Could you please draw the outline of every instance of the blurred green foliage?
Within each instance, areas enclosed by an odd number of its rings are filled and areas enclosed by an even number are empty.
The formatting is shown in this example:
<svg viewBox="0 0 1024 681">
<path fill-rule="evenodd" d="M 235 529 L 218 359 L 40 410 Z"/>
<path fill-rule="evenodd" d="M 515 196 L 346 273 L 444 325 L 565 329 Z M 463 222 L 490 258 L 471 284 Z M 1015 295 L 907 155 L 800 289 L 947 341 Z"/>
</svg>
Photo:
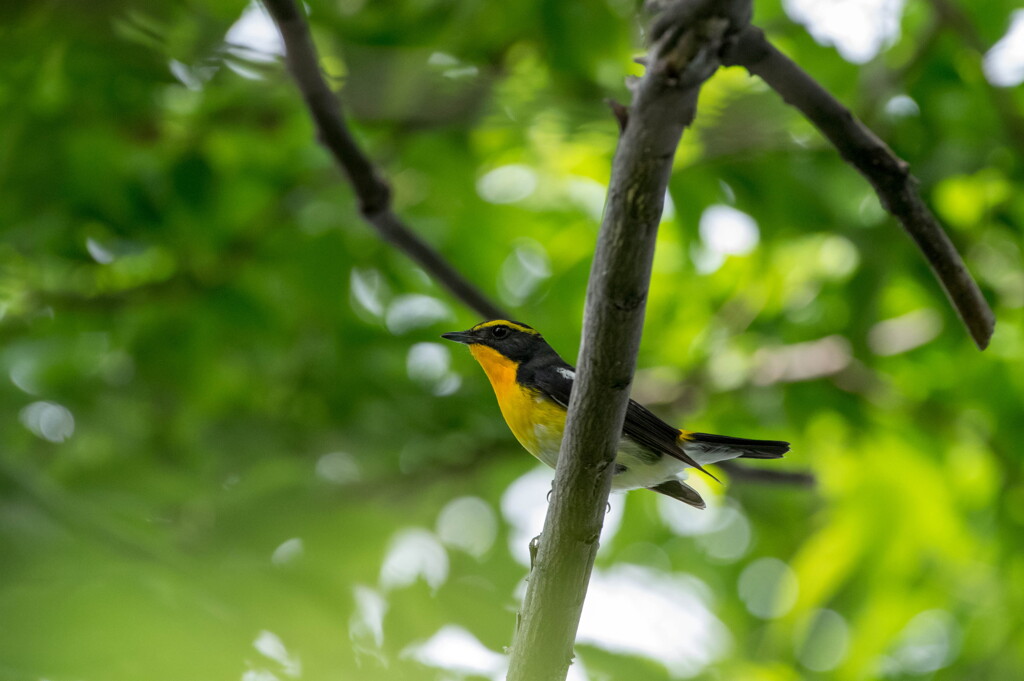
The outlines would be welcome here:
<svg viewBox="0 0 1024 681">
<path fill-rule="evenodd" d="M 272 54 L 274 40 L 256 9 L 234 0 L 7 4 L 0 13 L 0 680 L 323 679 L 472 679 L 498 676 L 526 571 L 521 558 L 545 504 L 546 480 L 502 424 L 483 375 L 461 350 L 440 345 L 437 335 L 478 321 L 360 223 L 351 193 L 318 145 L 299 97 Z M 815 489 L 737 481 L 703 488 L 713 507 L 703 514 L 638 492 L 615 500 L 581 634 L 576 679 L 1006 679 L 1024 669 L 1024 418 L 1023 151 L 1006 124 L 1024 108 L 1024 92 L 988 86 L 977 54 L 937 21 L 931 3 L 909 3 L 881 52 L 865 64 L 850 64 L 767 0 L 754 17 L 778 44 L 851 107 L 908 161 L 998 313 L 991 349 L 977 353 L 920 257 L 859 177 L 800 118 L 741 70 L 720 71 L 703 91 L 699 119 L 680 147 L 658 250 L 635 394 L 667 418 L 695 429 L 793 441 L 792 456 L 760 466 L 813 471 Z M 544 333 L 568 359 L 575 358 L 587 272 L 617 132 L 602 98 L 629 99 L 623 81 L 641 44 L 635 2 L 311 2 L 311 21 L 326 70 L 340 89 L 358 134 L 395 186 L 398 211 L 474 281 Z M 988 46 L 1006 31 L 1013 2 L 961 7 Z"/>
</svg>

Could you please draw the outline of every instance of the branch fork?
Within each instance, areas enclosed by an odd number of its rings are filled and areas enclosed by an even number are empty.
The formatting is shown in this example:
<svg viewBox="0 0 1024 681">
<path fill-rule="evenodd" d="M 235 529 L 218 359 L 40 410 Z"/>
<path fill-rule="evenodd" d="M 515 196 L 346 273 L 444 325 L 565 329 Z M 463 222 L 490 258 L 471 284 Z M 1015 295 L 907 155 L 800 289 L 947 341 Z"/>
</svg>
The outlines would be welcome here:
<svg viewBox="0 0 1024 681">
<path fill-rule="evenodd" d="M 609 102 L 620 129 L 606 206 L 588 284 L 581 351 L 549 508 L 511 650 L 508 681 L 563 681 L 573 658 L 573 645 L 605 514 L 616 448 L 622 429 L 640 339 L 656 238 L 672 163 L 683 130 L 693 121 L 700 87 L 721 65 L 743 65 L 804 114 L 871 183 L 882 202 L 917 243 L 979 347 L 987 346 L 995 318 L 946 234 L 921 199 L 908 165 L 801 69 L 772 46 L 761 31 L 750 26 L 751 0 L 677 0 L 660 4 L 650 32 L 652 48 L 645 76 L 631 81 L 632 106 Z M 355 188 L 363 217 L 389 242 L 400 248 L 459 299 L 486 318 L 508 317 L 392 212 L 390 187 L 355 141 L 342 116 L 340 103 L 323 78 L 308 27 L 295 0 L 263 0 L 284 36 L 287 63 L 317 127 L 318 137 Z"/>
<path fill-rule="evenodd" d="M 581 350 L 551 500 L 511 650 L 508 681 L 563 681 L 571 662 L 574 640 L 605 514 L 617 445 L 620 437 L 641 334 L 655 242 L 675 152 L 684 129 L 694 118 L 700 85 L 718 68 L 724 40 L 743 26 L 730 22 L 726 12 L 744 3 L 700 0 L 673 4 L 665 10 L 679 21 L 656 21 L 650 63 L 644 76 L 634 82 L 631 109 L 612 104 L 621 132 L 610 179 L 607 201 L 588 284 Z"/>
</svg>

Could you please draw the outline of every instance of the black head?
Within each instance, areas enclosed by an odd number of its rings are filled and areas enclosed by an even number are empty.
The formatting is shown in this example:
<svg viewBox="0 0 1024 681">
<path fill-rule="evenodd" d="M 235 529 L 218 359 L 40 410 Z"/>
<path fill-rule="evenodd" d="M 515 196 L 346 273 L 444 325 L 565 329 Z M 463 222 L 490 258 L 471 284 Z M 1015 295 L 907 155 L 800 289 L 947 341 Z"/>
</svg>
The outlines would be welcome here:
<svg viewBox="0 0 1024 681">
<path fill-rule="evenodd" d="M 500 319 L 483 322 L 466 331 L 441 334 L 441 338 L 469 345 L 482 345 L 492 348 L 513 361 L 521 362 L 534 358 L 539 354 L 552 351 L 539 332 L 527 325 L 513 321 Z"/>
</svg>

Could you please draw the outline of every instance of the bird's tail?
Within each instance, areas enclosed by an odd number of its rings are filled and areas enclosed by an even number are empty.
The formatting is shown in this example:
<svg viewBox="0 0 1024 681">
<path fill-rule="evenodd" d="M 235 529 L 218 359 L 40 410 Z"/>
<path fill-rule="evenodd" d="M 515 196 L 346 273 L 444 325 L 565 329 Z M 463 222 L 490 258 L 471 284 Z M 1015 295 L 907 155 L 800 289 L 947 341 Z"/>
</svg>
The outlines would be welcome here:
<svg viewBox="0 0 1024 681">
<path fill-rule="evenodd" d="M 706 506 L 704 501 L 696 490 L 679 480 L 670 480 L 661 483 L 648 489 L 673 498 L 699 509 L 704 509 Z"/>
<path fill-rule="evenodd" d="M 781 458 L 791 447 L 786 441 L 750 439 L 696 432 L 682 431 L 678 441 L 683 449 L 702 465 L 710 464 L 725 460 L 736 458 L 769 459 Z"/>
</svg>

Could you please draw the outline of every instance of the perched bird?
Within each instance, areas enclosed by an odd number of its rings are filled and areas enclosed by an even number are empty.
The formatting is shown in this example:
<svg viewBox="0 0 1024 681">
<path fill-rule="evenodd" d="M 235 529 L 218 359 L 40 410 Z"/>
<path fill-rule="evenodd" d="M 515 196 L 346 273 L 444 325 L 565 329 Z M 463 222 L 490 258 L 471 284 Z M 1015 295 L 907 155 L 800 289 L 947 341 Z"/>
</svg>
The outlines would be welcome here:
<svg viewBox="0 0 1024 681">
<path fill-rule="evenodd" d="M 555 467 L 563 435 L 569 400 L 575 378 L 574 368 L 563 360 L 535 329 L 522 323 L 506 320 L 491 320 L 479 324 L 466 331 L 442 334 L 442 338 L 468 345 L 471 353 L 484 369 L 494 389 L 503 417 L 522 446 L 547 465 Z M 790 448 L 785 441 L 747 439 L 676 429 L 636 402 L 630 399 L 616 456 L 612 490 L 647 488 L 702 509 L 706 505 L 696 490 L 680 480 L 680 475 L 688 466 L 706 472 L 703 466 L 738 457 L 761 459 L 781 458 Z"/>
</svg>

